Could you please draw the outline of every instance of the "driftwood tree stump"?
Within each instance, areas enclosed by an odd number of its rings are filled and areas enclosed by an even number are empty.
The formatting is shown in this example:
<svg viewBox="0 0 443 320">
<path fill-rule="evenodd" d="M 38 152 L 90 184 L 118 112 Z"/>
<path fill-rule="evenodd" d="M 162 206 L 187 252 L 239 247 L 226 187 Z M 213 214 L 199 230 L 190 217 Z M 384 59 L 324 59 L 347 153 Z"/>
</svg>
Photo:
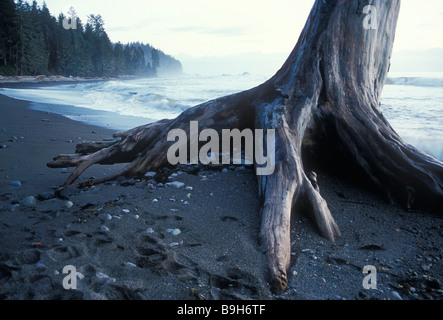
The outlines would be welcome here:
<svg viewBox="0 0 443 320">
<path fill-rule="evenodd" d="M 443 163 L 404 142 L 388 123 L 380 110 L 380 96 L 387 76 L 400 6 L 400 0 L 351 1 L 347 0 L 317 0 L 314 5 L 296 46 L 280 70 L 268 81 L 253 89 L 207 102 L 187 110 L 175 119 L 160 121 L 115 134 L 115 141 L 84 143 L 78 146 L 76 155 L 59 155 L 47 166 L 56 168 L 65 167 L 78 167 L 64 185 L 84 186 L 88 183 L 97 184 L 121 176 L 132 177 L 168 165 L 167 152 L 173 143 L 166 140 L 170 130 L 179 128 L 189 132 L 189 121 L 198 121 L 200 129 L 211 128 L 219 132 L 223 129 L 275 129 L 276 149 L 275 172 L 268 176 L 258 176 L 261 223 L 260 240 L 267 254 L 271 286 L 274 292 L 283 292 L 287 286 L 287 271 L 290 260 L 290 222 L 291 212 L 297 203 L 303 203 L 313 218 L 321 235 L 332 241 L 341 233 L 316 185 L 315 176 L 305 172 L 303 162 L 307 155 L 316 156 L 330 163 L 336 168 L 353 168 L 360 180 L 375 185 L 390 200 L 394 200 L 408 208 L 421 207 L 433 210 L 443 207 Z M 76 180 L 90 165 L 98 164 L 130 163 L 123 171 L 113 176 L 75 184 Z M 365 7 L 370 4 L 376 9 L 376 16 L 371 16 L 370 28 L 365 27 L 368 11 Z"/>
</svg>

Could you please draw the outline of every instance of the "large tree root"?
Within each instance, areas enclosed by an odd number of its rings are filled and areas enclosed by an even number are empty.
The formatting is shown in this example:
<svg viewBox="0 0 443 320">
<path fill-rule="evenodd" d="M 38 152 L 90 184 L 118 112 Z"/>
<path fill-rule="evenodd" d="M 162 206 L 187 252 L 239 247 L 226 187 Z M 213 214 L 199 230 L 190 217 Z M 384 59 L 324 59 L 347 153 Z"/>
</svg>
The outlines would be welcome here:
<svg viewBox="0 0 443 320">
<path fill-rule="evenodd" d="M 321 235 L 332 241 L 340 232 L 311 174 L 304 171 L 302 152 L 325 157 L 337 167 L 358 167 L 360 180 L 372 183 L 385 193 L 388 199 L 397 201 L 407 208 L 423 207 L 433 211 L 443 208 L 443 164 L 404 142 L 389 125 L 379 109 L 380 95 L 388 72 L 400 0 L 376 0 L 371 2 L 378 10 L 378 22 L 376 30 L 367 30 L 362 27 L 364 1 L 320 1 L 315 3 L 305 27 L 295 48 L 286 62 L 273 78 L 253 89 L 211 101 L 187 110 L 174 120 L 163 120 L 114 135 L 115 141 L 83 143 L 77 149 L 77 155 L 58 155 L 48 167 L 77 167 L 63 186 L 83 186 L 111 180 L 121 175 L 128 177 L 140 175 L 168 164 L 167 153 L 172 143 L 166 140 L 169 130 L 180 128 L 189 134 L 189 121 L 198 121 L 200 129 L 212 128 L 221 134 L 221 129 L 276 129 L 275 172 L 271 175 L 258 176 L 261 220 L 260 242 L 267 255 L 273 292 L 283 292 L 288 284 L 287 271 L 290 261 L 290 219 L 292 210 L 299 201 L 308 209 Z M 129 163 L 128 167 L 116 175 L 75 184 L 79 176 L 92 164 Z"/>
</svg>

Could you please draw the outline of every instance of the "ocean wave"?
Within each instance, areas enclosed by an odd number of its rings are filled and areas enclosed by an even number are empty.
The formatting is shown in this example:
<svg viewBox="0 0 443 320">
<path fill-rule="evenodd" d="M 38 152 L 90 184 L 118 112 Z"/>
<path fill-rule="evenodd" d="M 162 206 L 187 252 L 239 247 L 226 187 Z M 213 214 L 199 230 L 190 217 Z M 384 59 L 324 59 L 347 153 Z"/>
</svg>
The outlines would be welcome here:
<svg viewBox="0 0 443 320">
<path fill-rule="evenodd" d="M 443 78 L 421 77 L 409 77 L 405 76 L 407 77 L 388 77 L 387 81 L 386 82 L 387 85 L 403 85 L 410 86 L 431 87 L 443 87 Z"/>
<path fill-rule="evenodd" d="M 193 76 L 174 78 L 137 78 L 133 79 L 78 83 L 72 83 L 61 85 L 36 87 L 24 89 L 12 88 L 1 88 L 0 93 L 15 98 L 54 106 L 46 106 L 47 111 L 71 117 L 78 116 L 75 120 L 102 123 L 123 126 L 123 119 L 128 120 L 124 125 L 125 129 L 145 123 L 167 118 L 171 120 L 188 108 L 212 99 L 255 87 L 263 81 L 262 76 L 246 75 L 226 75 L 213 77 Z M 443 73 L 414 74 L 392 73 L 389 77 L 382 98 L 382 111 L 386 118 L 405 141 L 443 161 L 443 129 L 441 125 L 443 118 Z M 85 109 L 76 109 L 70 110 L 70 106 Z M 101 121 L 98 117 L 105 117 Z"/>
</svg>

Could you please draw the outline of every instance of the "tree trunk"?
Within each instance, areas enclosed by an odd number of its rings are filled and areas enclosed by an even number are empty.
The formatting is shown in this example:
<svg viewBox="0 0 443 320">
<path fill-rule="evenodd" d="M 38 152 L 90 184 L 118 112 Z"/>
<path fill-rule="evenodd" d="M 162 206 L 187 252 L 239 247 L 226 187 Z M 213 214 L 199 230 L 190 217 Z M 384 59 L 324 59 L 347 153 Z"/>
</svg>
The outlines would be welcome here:
<svg viewBox="0 0 443 320">
<path fill-rule="evenodd" d="M 356 168 L 360 180 L 372 183 L 385 193 L 389 200 L 395 200 L 409 208 L 420 206 L 434 211 L 443 204 L 443 163 L 404 142 L 387 122 L 379 108 L 381 92 L 387 76 L 401 0 L 375 0 L 370 2 L 377 16 L 371 16 L 371 28 L 367 28 L 367 1 L 317 0 L 314 5 L 296 46 L 282 68 L 270 80 L 253 89 L 207 102 L 186 111 L 173 120 L 163 120 L 114 135 L 117 140 L 106 143 L 92 143 L 81 146 L 81 155 L 60 155 L 47 165 L 53 167 L 77 166 L 77 170 L 66 181 L 65 186 L 72 185 L 82 172 L 95 163 L 105 164 L 131 162 L 124 171 L 113 176 L 86 182 L 95 184 L 114 179 L 119 175 L 136 176 L 168 164 L 167 152 L 172 143 L 166 140 L 169 130 L 180 128 L 189 133 L 189 121 L 198 121 L 200 129 L 211 128 L 219 132 L 223 129 L 275 129 L 275 169 L 274 174 L 258 176 L 261 223 L 260 240 L 268 259 L 271 286 L 274 292 L 284 292 L 288 282 L 287 275 L 290 259 L 290 219 L 292 210 L 301 202 L 309 211 L 321 235 L 332 241 L 340 232 L 316 184 L 314 173 L 305 172 L 303 160 L 309 155 L 325 157 L 337 168 Z M 84 182 L 75 186 L 85 186 Z"/>
</svg>

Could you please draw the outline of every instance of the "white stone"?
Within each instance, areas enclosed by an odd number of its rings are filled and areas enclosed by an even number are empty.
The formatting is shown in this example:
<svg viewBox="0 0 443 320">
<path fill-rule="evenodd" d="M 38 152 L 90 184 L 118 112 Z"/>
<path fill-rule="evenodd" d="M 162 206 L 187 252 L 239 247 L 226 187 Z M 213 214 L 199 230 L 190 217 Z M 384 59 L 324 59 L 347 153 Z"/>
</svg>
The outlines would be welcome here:
<svg viewBox="0 0 443 320">
<path fill-rule="evenodd" d="M 179 229 L 167 229 L 166 232 L 171 234 L 175 236 L 177 236 L 181 234 L 181 230 Z"/>
<path fill-rule="evenodd" d="M 70 201 L 66 201 L 65 203 L 65 207 L 68 209 L 73 207 L 73 203 Z"/>
<path fill-rule="evenodd" d="M 21 201 L 21 204 L 25 206 L 30 207 L 34 206 L 36 202 L 35 198 L 32 196 L 28 196 L 30 197 L 27 197 Z"/>
<path fill-rule="evenodd" d="M 16 181 L 12 181 L 11 180 L 10 185 L 18 187 L 22 186 L 21 185 L 21 181 L 17 180 Z"/>
<path fill-rule="evenodd" d="M 147 172 L 145 175 L 145 177 L 153 177 L 158 173 L 154 172 Z"/>
<path fill-rule="evenodd" d="M 177 181 L 173 181 L 175 182 L 166 183 L 166 186 L 173 187 L 171 188 L 179 189 L 185 187 L 185 184 L 181 182 Z"/>
<path fill-rule="evenodd" d="M 130 267 L 137 268 L 137 265 L 131 262 L 127 262 L 126 261 L 125 266 Z"/>
<path fill-rule="evenodd" d="M 111 230 L 109 228 L 105 226 L 101 226 L 100 229 L 100 231 L 104 232 L 108 232 Z"/>
</svg>

